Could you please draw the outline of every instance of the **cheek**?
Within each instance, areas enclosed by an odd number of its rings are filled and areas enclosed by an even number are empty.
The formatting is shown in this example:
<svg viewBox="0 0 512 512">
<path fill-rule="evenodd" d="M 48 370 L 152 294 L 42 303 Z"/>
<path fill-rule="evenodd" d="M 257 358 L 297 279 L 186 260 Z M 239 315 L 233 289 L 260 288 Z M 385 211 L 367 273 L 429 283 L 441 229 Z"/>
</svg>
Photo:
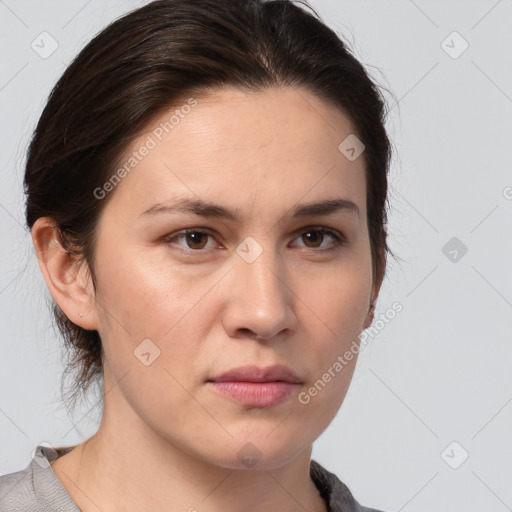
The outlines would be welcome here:
<svg viewBox="0 0 512 512">
<path fill-rule="evenodd" d="M 353 374 L 356 362 L 356 356 L 350 361 L 345 361 L 345 364 L 340 363 L 337 358 L 341 350 L 333 350 L 330 357 L 327 357 L 328 363 L 324 364 L 318 372 L 313 375 L 312 379 L 308 381 L 298 395 L 295 406 L 297 414 L 295 420 L 298 425 L 302 425 L 303 429 L 299 427 L 295 438 L 298 444 L 311 442 L 312 436 L 315 440 L 331 423 L 338 413 L 346 396 Z M 284 428 L 283 436 L 287 434 Z M 282 442 L 286 441 L 285 436 Z"/>
<path fill-rule="evenodd" d="M 335 416 L 347 392 L 355 369 L 360 347 L 359 336 L 363 329 L 363 325 L 368 313 L 371 288 L 371 269 L 355 265 L 341 269 L 339 273 L 333 273 L 330 278 L 315 286 L 311 285 L 307 291 L 307 307 L 303 311 L 303 327 L 307 332 L 307 339 L 314 340 L 314 344 L 303 348 L 309 355 L 310 367 L 313 371 L 312 378 L 307 384 L 303 397 L 298 399 L 307 410 L 314 411 L 325 425 Z"/>
<path fill-rule="evenodd" d="M 98 257 L 99 262 L 97 273 L 103 312 L 106 322 L 105 329 L 124 330 L 124 337 L 127 333 L 134 339 L 154 338 L 158 339 L 167 337 L 178 323 L 188 320 L 187 316 L 207 293 L 211 286 L 210 279 L 199 279 L 190 272 L 186 273 L 177 266 L 161 260 L 153 260 L 142 253 L 131 253 L 121 250 L 123 254 L 115 258 L 116 251 L 108 252 L 108 248 L 104 247 L 103 254 Z"/>
<path fill-rule="evenodd" d="M 205 369 L 201 366 L 200 350 L 215 317 L 217 304 L 215 290 L 211 290 L 218 278 L 195 278 L 169 266 L 164 267 L 156 262 L 143 261 L 135 256 L 130 258 L 119 258 L 114 261 L 105 257 L 97 272 L 101 290 L 99 297 L 102 306 L 99 310 L 101 320 L 99 332 L 103 342 L 105 353 L 116 379 L 120 379 L 128 372 L 127 392 L 133 394 L 133 398 L 137 403 L 141 394 L 140 409 L 146 408 L 143 401 L 144 390 L 152 390 L 148 406 L 153 407 L 157 402 L 164 407 L 189 407 L 190 396 L 183 390 L 203 377 Z M 128 382 L 138 383 L 132 389 Z"/>
<path fill-rule="evenodd" d="M 128 354 L 120 358 L 118 354 L 110 354 L 109 361 L 109 370 L 114 376 L 118 384 L 114 385 L 107 383 L 109 389 L 113 390 L 110 400 L 118 403 L 125 402 L 130 405 L 127 411 L 134 411 L 137 419 L 142 419 L 143 423 L 149 426 L 151 430 L 157 433 L 164 439 L 176 441 L 180 439 L 186 444 L 190 444 L 193 433 L 200 433 L 204 431 L 205 425 L 211 430 L 216 426 L 211 418 L 195 397 L 194 390 L 190 391 L 186 371 L 179 373 L 176 368 L 168 367 L 167 361 L 181 357 L 174 353 L 173 347 L 160 347 L 161 352 L 160 356 L 147 366 L 143 364 L 135 357 Z M 188 366 L 182 362 L 180 368 Z"/>
<path fill-rule="evenodd" d="M 300 297 L 316 316 L 333 342 L 331 350 L 339 349 L 343 344 L 360 334 L 369 309 L 372 284 L 371 265 L 363 266 L 347 262 L 338 268 L 316 280 L 312 279 L 303 283 L 300 288 Z"/>
<path fill-rule="evenodd" d="M 204 334 L 201 329 L 207 322 L 207 313 L 200 300 L 205 294 L 202 284 L 197 283 L 192 287 L 174 273 L 133 260 L 128 261 L 122 259 L 117 261 L 114 269 L 111 264 L 104 265 L 97 280 L 102 286 L 101 300 L 105 307 L 101 308 L 102 326 L 100 333 L 103 342 L 106 360 L 124 398 L 139 415 L 163 434 L 168 427 L 174 411 L 180 410 L 180 416 L 191 426 L 202 417 L 200 407 L 187 391 L 192 381 L 191 376 L 202 376 L 201 372 L 199 352 Z"/>
</svg>

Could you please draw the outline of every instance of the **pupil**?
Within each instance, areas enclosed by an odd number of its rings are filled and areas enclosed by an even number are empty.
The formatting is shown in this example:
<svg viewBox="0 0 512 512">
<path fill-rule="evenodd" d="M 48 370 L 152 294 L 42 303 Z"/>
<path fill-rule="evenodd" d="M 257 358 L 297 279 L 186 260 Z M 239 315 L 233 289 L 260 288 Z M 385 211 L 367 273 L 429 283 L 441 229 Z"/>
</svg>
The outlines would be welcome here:
<svg viewBox="0 0 512 512">
<path fill-rule="evenodd" d="M 316 240 L 317 242 L 318 240 L 318 238 L 322 236 L 322 234 L 318 232 L 308 232 L 306 235 L 306 237 L 310 242 L 313 241 L 314 244 Z M 311 234 L 313 233 L 313 235 Z M 313 240 L 311 240 L 312 238 Z"/>
<path fill-rule="evenodd" d="M 195 243 L 201 245 L 200 240 L 201 239 L 203 235 L 202 233 L 195 232 L 193 233 L 189 233 L 188 235 L 190 240 L 191 238 L 192 242 L 192 246 Z M 195 248 L 197 248 L 196 246 Z"/>
</svg>

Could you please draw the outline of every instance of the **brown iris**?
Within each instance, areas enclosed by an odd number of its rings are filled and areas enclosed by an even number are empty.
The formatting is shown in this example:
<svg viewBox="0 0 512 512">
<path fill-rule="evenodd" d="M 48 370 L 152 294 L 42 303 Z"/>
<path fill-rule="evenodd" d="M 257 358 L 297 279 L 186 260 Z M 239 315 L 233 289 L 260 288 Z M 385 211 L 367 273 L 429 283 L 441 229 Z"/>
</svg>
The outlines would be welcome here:
<svg viewBox="0 0 512 512">
<path fill-rule="evenodd" d="M 190 248 L 195 249 L 202 249 L 206 245 L 209 235 L 205 233 L 197 231 L 198 232 L 194 232 L 186 233 L 185 235 L 187 242 Z M 198 244 L 200 246 L 195 246 L 194 244 Z"/>
<path fill-rule="evenodd" d="M 313 245 L 313 247 L 318 247 L 321 243 L 323 240 L 324 233 L 321 232 L 317 230 L 306 231 L 302 236 L 303 240 L 306 244 L 306 240 L 315 243 L 315 241 L 319 241 L 319 245 Z"/>
</svg>

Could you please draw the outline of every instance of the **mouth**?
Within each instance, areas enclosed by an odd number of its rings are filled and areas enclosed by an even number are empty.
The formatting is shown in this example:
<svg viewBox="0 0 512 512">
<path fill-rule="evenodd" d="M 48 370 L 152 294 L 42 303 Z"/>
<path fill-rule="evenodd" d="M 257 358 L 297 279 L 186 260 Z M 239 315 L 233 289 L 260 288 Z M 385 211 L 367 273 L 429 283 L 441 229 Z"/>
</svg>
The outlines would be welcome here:
<svg viewBox="0 0 512 512">
<path fill-rule="evenodd" d="M 251 382 L 256 383 L 275 382 L 279 381 L 297 384 L 302 384 L 300 378 L 289 368 L 283 365 L 276 365 L 265 367 L 249 366 L 245 366 L 234 368 L 207 380 L 210 382 Z"/>
<path fill-rule="evenodd" d="M 268 407 L 282 402 L 298 389 L 302 382 L 298 376 L 287 367 L 280 364 L 264 368 L 253 366 L 246 366 L 233 369 L 207 380 L 207 385 L 224 396 L 250 407 Z"/>
</svg>

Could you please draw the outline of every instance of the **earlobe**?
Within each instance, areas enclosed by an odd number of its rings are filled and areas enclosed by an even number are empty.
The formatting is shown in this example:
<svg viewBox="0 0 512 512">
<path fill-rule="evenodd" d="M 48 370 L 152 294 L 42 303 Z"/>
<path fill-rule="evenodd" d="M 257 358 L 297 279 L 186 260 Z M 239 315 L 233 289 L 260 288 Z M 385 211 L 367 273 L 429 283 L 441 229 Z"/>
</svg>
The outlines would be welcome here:
<svg viewBox="0 0 512 512">
<path fill-rule="evenodd" d="M 77 257 L 64 249 L 59 230 L 51 218 L 41 216 L 34 224 L 31 230 L 31 235 L 38 259 L 39 266 L 51 295 L 68 318 L 77 325 L 89 330 L 97 330 L 97 315 L 96 304 L 86 261 L 79 261 Z"/>
<path fill-rule="evenodd" d="M 375 307 L 375 303 L 373 300 L 372 303 L 370 305 L 368 313 L 363 326 L 363 330 L 367 329 L 371 324 L 373 320 Z"/>
</svg>

